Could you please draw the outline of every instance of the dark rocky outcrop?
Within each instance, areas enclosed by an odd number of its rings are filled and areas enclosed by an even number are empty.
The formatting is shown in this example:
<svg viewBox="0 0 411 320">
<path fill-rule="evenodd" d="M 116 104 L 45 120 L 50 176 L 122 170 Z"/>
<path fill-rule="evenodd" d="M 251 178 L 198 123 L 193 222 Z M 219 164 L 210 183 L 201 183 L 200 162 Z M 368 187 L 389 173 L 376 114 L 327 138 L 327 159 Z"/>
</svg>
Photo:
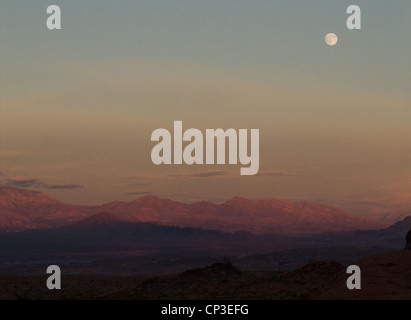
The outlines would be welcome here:
<svg viewBox="0 0 411 320">
<path fill-rule="evenodd" d="M 406 237 L 406 246 L 405 250 L 411 250 L 411 229 L 410 229 Z"/>
</svg>

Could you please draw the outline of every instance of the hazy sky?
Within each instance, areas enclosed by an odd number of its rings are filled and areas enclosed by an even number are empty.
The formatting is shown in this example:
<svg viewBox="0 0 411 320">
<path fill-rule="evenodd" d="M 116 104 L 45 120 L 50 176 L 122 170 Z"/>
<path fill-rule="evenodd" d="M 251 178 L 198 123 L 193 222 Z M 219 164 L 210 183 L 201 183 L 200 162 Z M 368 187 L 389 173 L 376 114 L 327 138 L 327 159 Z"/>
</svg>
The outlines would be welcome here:
<svg viewBox="0 0 411 320">
<path fill-rule="evenodd" d="M 184 201 L 206 200 L 223 201 L 233 196 L 298 199 L 333 204 L 360 213 L 411 209 L 411 4 L 409 0 L 382 1 L 328 1 L 179 0 L 23 1 L 0 0 L 0 103 L 0 183 L 44 191 L 70 203 L 94 204 L 117 200 L 131 200 L 143 194 L 152 194 Z M 260 129 L 260 171 L 256 177 L 239 176 L 240 165 L 156 166 L 151 162 L 151 132 L 158 128 L 172 129 L 174 120 L 182 120 L 184 128 Z M 61 5 L 63 30 L 51 31 L 46 28 L 46 7 L 51 4 Z M 348 30 L 346 9 L 353 3 L 362 8 L 362 30 Z M 337 33 L 340 42 L 334 47 L 325 45 L 324 38 L 328 32 Z"/>
</svg>

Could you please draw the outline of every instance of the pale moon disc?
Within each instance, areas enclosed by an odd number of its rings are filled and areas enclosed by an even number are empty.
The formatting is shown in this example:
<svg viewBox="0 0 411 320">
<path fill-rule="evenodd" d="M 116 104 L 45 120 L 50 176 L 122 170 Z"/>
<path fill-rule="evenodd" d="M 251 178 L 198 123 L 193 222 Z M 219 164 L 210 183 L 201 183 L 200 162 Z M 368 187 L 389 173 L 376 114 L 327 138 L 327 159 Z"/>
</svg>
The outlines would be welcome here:
<svg viewBox="0 0 411 320">
<path fill-rule="evenodd" d="M 338 38 L 336 34 L 332 33 L 328 33 L 325 38 L 325 41 L 327 45 L 332 46 L 336 45 L 338 41 Z"/>
</svg>

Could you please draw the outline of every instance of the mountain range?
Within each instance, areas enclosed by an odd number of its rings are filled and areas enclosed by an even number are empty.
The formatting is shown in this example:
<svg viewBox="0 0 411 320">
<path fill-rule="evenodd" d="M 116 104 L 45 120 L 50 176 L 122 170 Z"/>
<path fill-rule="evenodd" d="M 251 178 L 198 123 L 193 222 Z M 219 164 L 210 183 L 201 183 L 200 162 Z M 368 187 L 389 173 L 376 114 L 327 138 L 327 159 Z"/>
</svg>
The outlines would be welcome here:
<svg viewBox="0 0 411 320">
<path fill-rule="evenodd" d="M 206 201 L 189 204 L 151 196 L 144 196 L 129 202 L 116 201 L 97 206 L 91 206 L 73 205 L 62 202 L 42 192 L 24 189 L 7 187 L 0 187 L 0 231 L 19 231 L 33 229 L 43 229 L 59 227 L 94 216 L 101 213 L 111 214 L 110 219 L 116 219 L 120 221 L 149 223 L 166 226 L 189 227 L 202 229 L 219 230 L 226 232 L 246 231 L 255 234 L 311 234 L 329 232 L 338 233 L 379 228 L 383 227 L 380 223 L 363 219 L 337 208 L 326 205 L 305 202 L 299 203 L 279 199 L 253 200 L 237 197 L 220 204 L 214 204 Z"/>
<path fill-rule="evenodd" d="M 212 262 L 219 257 L 228 256 L 238 265 L 247 268 L 263 270 L 273 268 L 286 269 L 295 268 L 315 260 L 331 260 L 346 264 L 371 254 L 386 252 L 393 249 L 402 249 L 405 245 L 405 236 L 411 227 L 411 216 L 385 228 L 368 230 L 373 224 L 332 207 L 306 203 L 294 203 L 281 200 L 266 200 L 254 201 L 237 197 L 219 205 L 206 202 L 187 204 L 150 196 L 137 199 L 131 202 L 114 202 L 99 206 L 77 206 L 63 203 L 41 192 L 3 187 L 0 191 L 0 220 L 2 228 L 0 235 L 0 272 L 32 272 L 36 266 L 41 269 L 52 263 L 62 264 L 74 272 L 125 272 L 124 267 L 139 273 L 162 273 Z M 230 219 L 237 220 L 230 225 Z"/>
</svg>

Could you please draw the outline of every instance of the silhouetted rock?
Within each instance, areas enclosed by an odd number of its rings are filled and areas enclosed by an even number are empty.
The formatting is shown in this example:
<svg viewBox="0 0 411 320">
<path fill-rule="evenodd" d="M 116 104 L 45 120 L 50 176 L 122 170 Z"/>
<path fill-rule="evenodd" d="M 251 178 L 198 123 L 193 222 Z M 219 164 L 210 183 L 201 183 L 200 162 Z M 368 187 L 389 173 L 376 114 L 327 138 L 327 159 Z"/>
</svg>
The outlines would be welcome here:
<svg viewBox="0 0 411 320">
<path fill-rule="evenodd" d="M 225 275 L 223 276 L 238 275 L 243 273 L 229 262 L 226 263 L 215 263 L 210 266 L 208 266 L 204 268 L 193 269 L 185 271 L 181 274 L 181 276 L 186 277 L 188 276 L 193 277 L 208 276 L 215 275 Z"/>
<path fill-rule="evenodd" d="M 406 237 L 406 246 L 405 250 L 411 250 L 411 229 L 410 229 Z"/>
</svg>

